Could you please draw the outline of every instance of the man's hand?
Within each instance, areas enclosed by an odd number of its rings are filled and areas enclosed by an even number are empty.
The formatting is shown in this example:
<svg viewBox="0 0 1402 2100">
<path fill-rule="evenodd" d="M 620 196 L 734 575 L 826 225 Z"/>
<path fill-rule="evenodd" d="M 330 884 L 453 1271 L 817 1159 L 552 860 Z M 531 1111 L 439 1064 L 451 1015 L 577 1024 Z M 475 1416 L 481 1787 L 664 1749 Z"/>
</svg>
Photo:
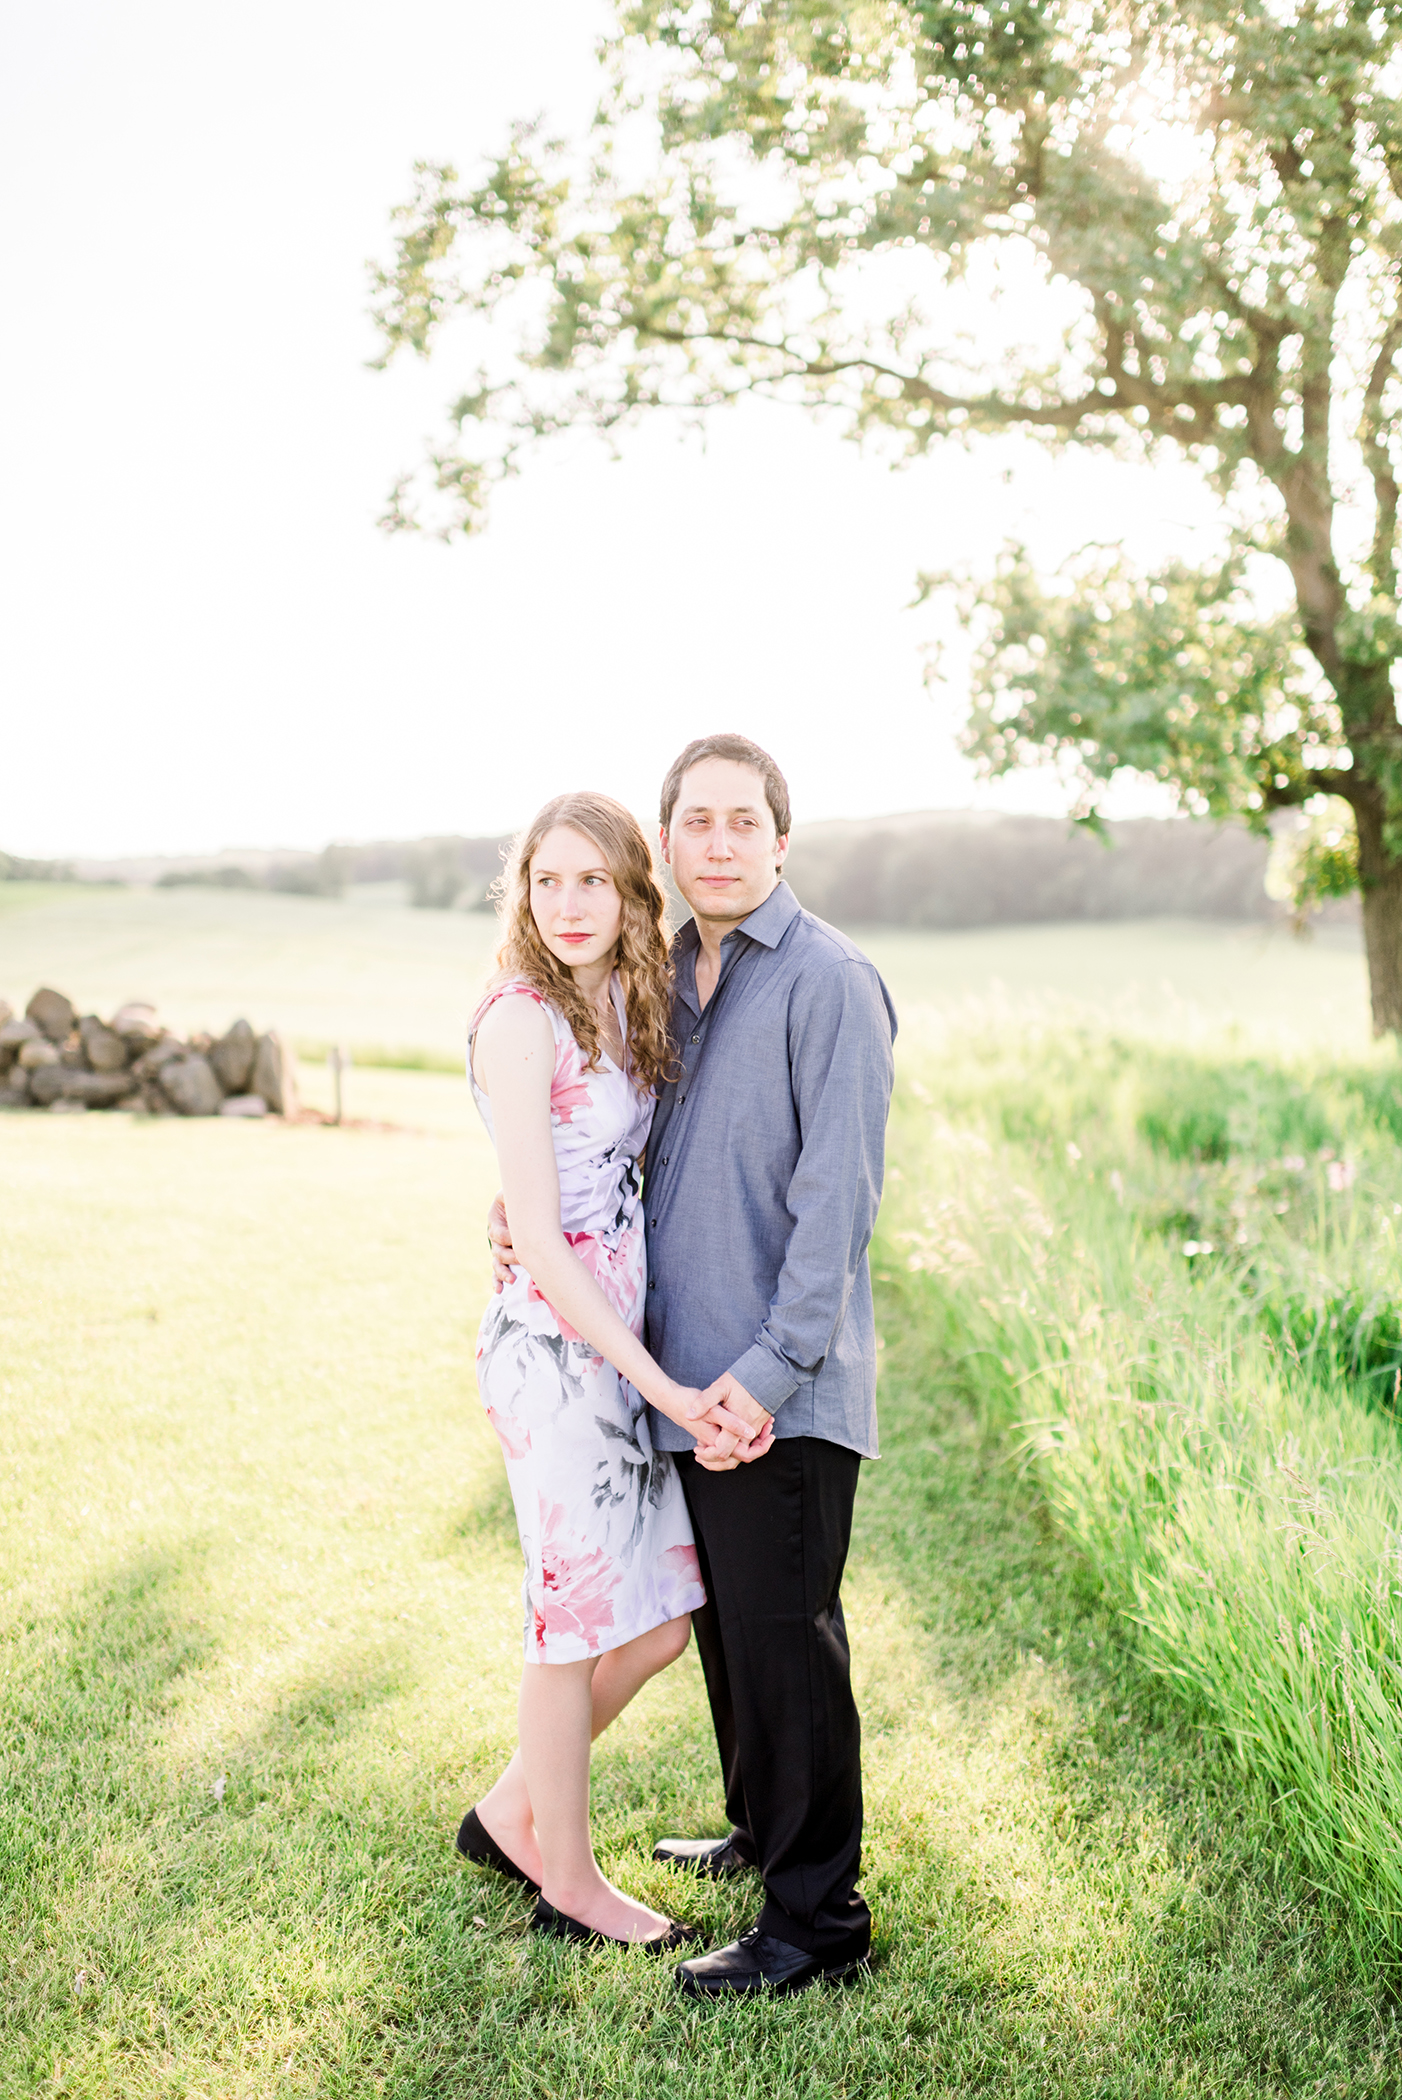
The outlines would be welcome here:
<svg viewBox="0 0 1402 2100">
<path fill-rule="evenodd" d="M 740 1463 L 748 1463 L 765 1455 L 774 1441 L 771 1416 L 728 1371 L 705 1390 L 706 1411 L 695 1425 L 698 1440 L 695 1457 L 709 1471 L 731 1470 Z M 736 1442 L 731 1451 L 721 1455 L 720 1442 L 730 1442 L 732 1425 L 737 1418 L 751 1431 L 751 1440 Z M 714 1442 L 702 1441 L 702 1424 L 725 1428 L 725 1435 Z"/>
<path fill-rule="evenodd" d="M 705 1450 L 715 1470 L 729 1470 L 748 1454 L 747 1448 L 756 1433 L 747 1415 L 731 1410 L 699 1389 L 678 1387 L 675 1396 L 681 1403 L 680 1425 L 694 1435 L 699 1450 Z"/>
<path fill-rule="evenodd" d="M 502 1195 L 498 1193 L 489 1211 L 488 1231 L 492 1252 L 493 1278 L 493 1292 L 497 1293 L 512 1280 L 514 1248 Z"/>
</svg>

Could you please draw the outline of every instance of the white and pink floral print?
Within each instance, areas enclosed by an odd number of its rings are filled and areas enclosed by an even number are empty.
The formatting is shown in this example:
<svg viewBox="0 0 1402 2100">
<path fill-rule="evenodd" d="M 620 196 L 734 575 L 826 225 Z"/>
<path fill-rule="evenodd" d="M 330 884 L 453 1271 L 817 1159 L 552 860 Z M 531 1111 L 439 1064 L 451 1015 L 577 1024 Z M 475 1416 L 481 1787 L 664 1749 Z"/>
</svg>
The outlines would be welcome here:
<svg viewBox="0 0 1402 2100">
<path fill-rule="evenodd" d="M 552 1307 L 523 1267 L 514 1269 L 512 1283 L 490 1300 L 478 1333 L 478 1390 L 503 1450 L 525 1561 L 525 1654 L 528 1662 L 567 1662 L 601 1654 L 705 1603 L 696 1549 L 678 1475 L 669 1454 L 652 1450 L 644 1401 Z M 534 998 L 550 1019 L 557 1047 L 550 1108 L 565 1237 L 633 1332 L 642 1333 L 646 1267 L 639 1163 L 652 1119 L 653 1099 L 606 1057 L 590 1072 L 562 1014 L 522 980 L 509 980 L 490 991 L 470 1024 L 468 1072 L 477 1106 L 491 1134 L 491 1106 L 471 1071 L 471 1039 L 488 1007 L 504 995 Z M 622 1027 L 627 1025 L 621 987 L 615 976 L 612 992 Z"/>
</svg>

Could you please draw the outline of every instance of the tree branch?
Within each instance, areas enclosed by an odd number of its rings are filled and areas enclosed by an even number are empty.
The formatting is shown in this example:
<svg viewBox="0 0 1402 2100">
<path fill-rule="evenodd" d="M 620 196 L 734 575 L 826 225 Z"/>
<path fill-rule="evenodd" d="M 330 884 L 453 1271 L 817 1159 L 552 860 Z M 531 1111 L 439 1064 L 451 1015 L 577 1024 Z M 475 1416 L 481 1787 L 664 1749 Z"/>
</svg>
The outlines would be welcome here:
<svg viewBox="0 0 1402 2100">
<path fill-rule="evenodd" d="M 730 330 L 665 329 L 644 320 L 633 321 L 640 338 L 681 347 L 704 343 L 765 351 L 789 362 L 792 378 L 828 379 L 859 370 L 894 381 L 908 400 L 949 413 L 1000 423 L 1024 422 L 1070 431 L 1091 415 L 1146 407 L 1161 432 L 1188 446 L 1210 438 L 1215 407 L 1247 404 L 1253 383 L 1249 376 L 1218 382 L 1193 382 L 1165 391 L 1125 369 L 1121 359 L 1109 373 L 1115 384 L 1109 393 L 1097 387 L 1073 399 L 1032 403 L 992 394 L 968 397 L 956 396 L 932 385 L 917 373 L 903 372 L 868 353 L 848 358 L 811 358 L 784 342 Z M 1191 423 L 1175 412 L 1184 406 L 1192 411 Z"/>
<path fill-rule="evenodd" d="M 1402 297 L 1383 338 L 1371 371 L 1365 395 L 1360 443 L 1375 488 L 1376 512 L 1370 567 L 1379 590 L 1395 598 L 1397 591 L 1396 541 L 1399 503 L 1399 486 L 1387 440 L 1390 425 L 1383 415 L 1382 400 L 1402 342 Z"/>
</svg>

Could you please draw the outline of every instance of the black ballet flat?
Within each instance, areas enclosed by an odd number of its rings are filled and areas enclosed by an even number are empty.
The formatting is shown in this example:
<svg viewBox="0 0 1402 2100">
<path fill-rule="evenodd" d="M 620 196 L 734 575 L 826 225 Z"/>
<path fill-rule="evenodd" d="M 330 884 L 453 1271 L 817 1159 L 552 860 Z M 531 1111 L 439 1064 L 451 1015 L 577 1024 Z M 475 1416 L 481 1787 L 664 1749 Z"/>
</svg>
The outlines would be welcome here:
<svg viewBox="0 0 1402 2100">
<path fill-rule="evenodd" d="M 465 1816 L 456 1839 L 456 1847 L 464 1857 L 476 1864 L 492 1868 L 505 1877 L 523 1886 L 530 1892 L 539 1896 L 541 1886 L 517 1866 L 496 1842 L 482 1824 L 474 1806 Z"/>
<path fill-rule="evenodd" d="M 669 1920 L 667 1932 L 644 1941 L 626 1941 L 600 1932 L 558 1911 L 541 1895 L 538 1899 L 530 1927 L 534 1932 L 592 1947 L 621 1946 L 654 1956 L 664 1954 L 701 1938 L 698 1928 Z"/>
</svg>

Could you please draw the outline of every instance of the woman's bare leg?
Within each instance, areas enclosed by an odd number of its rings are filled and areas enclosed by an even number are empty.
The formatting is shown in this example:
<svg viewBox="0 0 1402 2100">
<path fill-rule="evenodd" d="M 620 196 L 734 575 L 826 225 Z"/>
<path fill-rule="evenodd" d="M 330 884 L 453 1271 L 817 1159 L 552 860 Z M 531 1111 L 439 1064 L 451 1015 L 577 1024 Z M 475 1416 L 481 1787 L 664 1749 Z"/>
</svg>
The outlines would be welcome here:
<svg viewBox="0 0 1402 2100">
<path fill-rule="evenodd" d="M 592 1685 L 592 1737 L 597 1738 L 628 1705 L 644 1683 L 680 1657 L 690 1639 L 691 1624 L 689 1613 L 655 1628 L 599 1658 Z"/>
<path fill-rule="evenodd" d="M 520 1751 L 542 1865 L 541 1882 L 545 1899 L 564 1914 L 616 1939 L 639 1940 L 657 1936 L 668 1928 L 665 1916 L 633 1900 L 607 1882 L 594 1859 L 589 1828 L 589 1770 L 591 1731 L 591 1681 L 597 1665 L 592 1659 L 578 1663 L 528 1665 L 523 1673 L 520 1700 Z"/>
<path fill-rule="evenodd" d="M 624 1709 L 644 1683 L 682 1655 L 690 1636 L 690 1616 L 686 1614 L 606 1653 L 596 1662 L 591 1685 L 591 1738 L 597 1738 Z M 537 1882 L 542 1880 L 542 1863 L 522 1757 L 519 1747 L 493 1787 L 476 1806 L 484 1827 L 519 1868 Z M 527 1664 L 527 1671 L 544 1666 Z"/>
<path fill-rule="evenodd" d="M 478 1818 L 488 1833 L 521 1871 L 539 1884 L 543 1870 L 521 1752 L 518 1746 L 494 1786 L 476 1804 Z M 527 1670 L 545 1666 L 525 1665 Z"/>
</svg>

